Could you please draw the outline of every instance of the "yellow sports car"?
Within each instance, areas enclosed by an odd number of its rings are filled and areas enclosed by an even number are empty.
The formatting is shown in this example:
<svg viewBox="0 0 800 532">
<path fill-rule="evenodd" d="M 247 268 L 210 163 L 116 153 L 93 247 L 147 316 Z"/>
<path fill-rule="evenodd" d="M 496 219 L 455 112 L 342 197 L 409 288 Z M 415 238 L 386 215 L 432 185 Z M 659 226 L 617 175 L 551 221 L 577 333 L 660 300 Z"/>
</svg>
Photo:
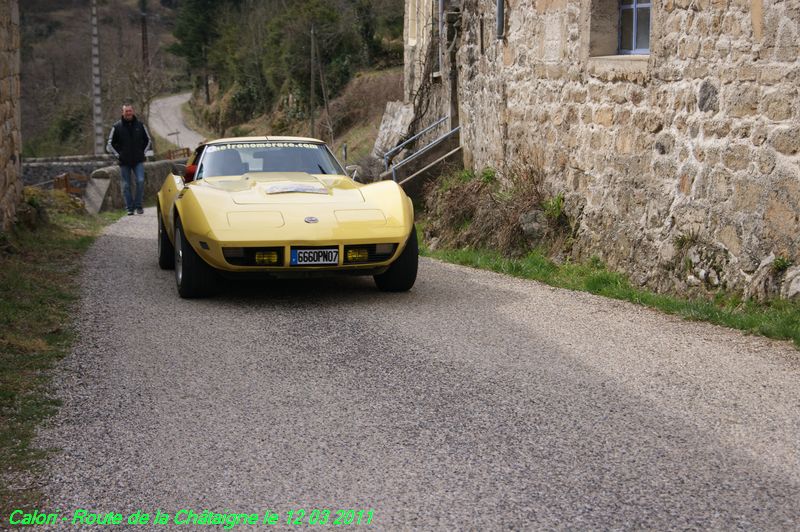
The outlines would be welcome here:
<svg viewBox="0 0 800 532">
<path fill-rule="evenodd" d="M 218 275 L 258 275 L 270 277 L 298 277 L 338 274 L 372 275 L 378 288 L 385 291 L 408 291 L 413 285 L 417 275 L 418 247 L 411 199 L 391 180 L 362 185 L 349 177 L 324 143 L 316 139 L 287 137 L 248 137 L 216 140 L 201 144 L 189 159 L 184 171 L 169 174 L 158 194 L 158 264 L 163 269 L 174 269 L 178 292 L 184 298 L 206 296 L 214 291 Z"/>
</svg>

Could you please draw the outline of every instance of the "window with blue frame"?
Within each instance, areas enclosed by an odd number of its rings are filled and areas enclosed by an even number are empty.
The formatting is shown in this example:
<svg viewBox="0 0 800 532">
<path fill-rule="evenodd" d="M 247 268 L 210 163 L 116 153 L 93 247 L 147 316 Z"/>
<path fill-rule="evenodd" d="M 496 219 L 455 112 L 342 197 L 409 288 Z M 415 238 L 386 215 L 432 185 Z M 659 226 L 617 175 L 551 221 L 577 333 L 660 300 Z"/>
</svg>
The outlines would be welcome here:
<svg viewBox="0 0 800 532">
<path fill-rule="evenodd" d="M 618 53 L 623 54 L 649 54 L 650 34 L 651 6 L 650 0 L 620 0 L 619 19 L 619 34 Z"/>
</svg>

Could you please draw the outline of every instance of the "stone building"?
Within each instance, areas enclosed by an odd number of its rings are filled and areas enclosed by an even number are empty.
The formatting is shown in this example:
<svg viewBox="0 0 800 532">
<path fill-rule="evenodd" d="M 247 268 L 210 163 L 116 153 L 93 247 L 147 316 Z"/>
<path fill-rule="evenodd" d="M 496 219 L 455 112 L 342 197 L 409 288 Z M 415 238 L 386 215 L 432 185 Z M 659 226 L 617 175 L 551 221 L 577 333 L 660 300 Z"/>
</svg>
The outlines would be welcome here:
<svg viewBox="0 0 800 532">
<path fill-rule="evenodd" d="M 0 128 L 0 200 L 0 230 L 7 230 L 13 222 L 17 204 L 21 196 L 22 184 L 20 176 L 21 172 L 20 103 L 20 82 L 19 78 L 20 64 L 20 47 L 19 10 L 17 0 L 0 0 Z"/>
<path fill-rule="evenodd" d="M 776 273 L 787 276 L 786 264 L 800 262 L 800 0 L 409 0 L 405 0 L 405 99 L 414 104 L 418 125 L 453 112 L 460 123 L 465 165 L 476 170 L 490 166 L 502 172 L 537 153 L 543 164 L 550 194 L 564 193 L 567 211 L 577 228 L 572 253 L 577 259 L 596 255 L 642 284 L 661 289 L 680 289 L 696 284 L 754 290 L 759 283 L 787 288 L 792 280 L 774 279 Z M 788 272 L 800 286 L 800 272 L 790 266 Z"/>
</svg>

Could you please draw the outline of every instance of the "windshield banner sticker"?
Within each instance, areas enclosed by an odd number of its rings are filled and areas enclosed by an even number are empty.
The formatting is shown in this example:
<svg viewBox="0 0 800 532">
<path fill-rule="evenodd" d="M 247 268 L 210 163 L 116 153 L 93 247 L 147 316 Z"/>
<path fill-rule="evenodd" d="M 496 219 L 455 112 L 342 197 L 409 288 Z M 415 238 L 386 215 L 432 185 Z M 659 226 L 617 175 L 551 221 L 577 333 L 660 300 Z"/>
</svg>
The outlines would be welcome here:
<svg viewBox="0 0 800 532">
<path fill-rule="evenodd" d="M 318 150 L 319 146 L 315 144 L 307 143 L 283 142 L 261 142 L 257 143 L 237 143 L 218 145 L 211 145 L 206 148 L 209 153 L 221 151 L 232 149 L 244 149 L 267 148 L 300 148 Z"/>
</svg>

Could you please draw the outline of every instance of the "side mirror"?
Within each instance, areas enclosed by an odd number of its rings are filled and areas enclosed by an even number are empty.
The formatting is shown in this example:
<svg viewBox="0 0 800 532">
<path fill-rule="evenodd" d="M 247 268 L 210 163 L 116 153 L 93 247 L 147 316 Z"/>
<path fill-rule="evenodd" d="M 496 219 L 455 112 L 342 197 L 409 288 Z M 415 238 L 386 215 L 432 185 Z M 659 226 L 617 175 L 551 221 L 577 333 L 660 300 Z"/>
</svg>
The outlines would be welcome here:
<svg viewBox="0 0 800 532">
<path fill-rule="evenodd" d="M 183 174 L 183 179 L 185 183 L 193 181 L 197 170 L 197 165 L 192 164 L 186 166 Z"/>
<path fill-rule="evenodd" d="M 354 180 L 360 183 L 364 183 L 363 179 L 361 178 L 361 174 L 363 174 L 363 168 L 359 165 L 348 165 L 345 169 L 348 175 Z"/>
<path fill-rule="evenodd" d="M 182 176 L 184 175 L 186 170 L 186 166 L 185 164 L 177 163 L 173 163 L 172 166 L 172 171 L 173 175 L 178 176 Z"/>
</svg>

